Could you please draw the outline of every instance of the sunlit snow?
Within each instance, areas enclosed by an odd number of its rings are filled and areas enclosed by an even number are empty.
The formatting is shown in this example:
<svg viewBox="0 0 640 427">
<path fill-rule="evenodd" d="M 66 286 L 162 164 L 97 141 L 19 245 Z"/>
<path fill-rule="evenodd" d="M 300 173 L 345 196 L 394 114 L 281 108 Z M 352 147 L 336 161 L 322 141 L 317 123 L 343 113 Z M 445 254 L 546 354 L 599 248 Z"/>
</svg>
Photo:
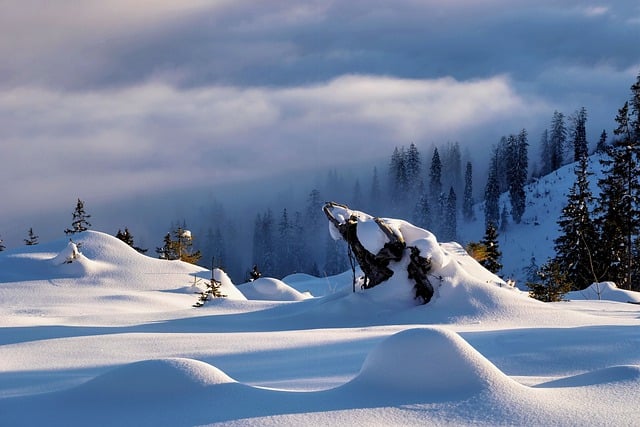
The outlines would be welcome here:
<svg viewBox="0 0 640 427">
<path fill-rule="evenodd" d="M 297 274 L 280 279 L 262 278 L 236 287 L 221 269 L 213 272 L 227 298 L 214 298 L 199 309 L 192 306 L 212 271 L 178 261 L 167 261 L 144 256 L 114 237 L 92 230 L 61 240 L 0 252 L 0 424 L 9 426 L 159 425 L 186 426 L 222 423 L 233 425 L 634 425 L 640 415 L 640 327 L 640 305 L 627 303 L 636 295 L 604 283 L 598 288 L 601 300 L 585 299 L 544 305 L 482 268 L 456 243 L 439 243 L 433 235 L 404 221 L 387 218 L 386 222 L 435 260 L 431 279 L 437 293 L 426 306 L 414 300 L 405 260 L 392 264 L 394 276 L 375 288 L 353 292 L 351 272 L 325 279 Z M 385 242 L 369 216 L 362 214 L 358 235 L 372 250 Z"/>
</svg>

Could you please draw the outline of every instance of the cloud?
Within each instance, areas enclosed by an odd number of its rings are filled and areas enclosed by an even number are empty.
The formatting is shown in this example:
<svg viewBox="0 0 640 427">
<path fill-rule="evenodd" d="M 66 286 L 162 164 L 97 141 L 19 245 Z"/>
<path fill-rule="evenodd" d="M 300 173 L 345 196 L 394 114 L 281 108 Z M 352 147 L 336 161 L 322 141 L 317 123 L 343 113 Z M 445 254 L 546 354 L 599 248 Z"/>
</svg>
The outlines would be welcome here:
<svg viewBox="0 0 640 427">
<path fill-rule="evenodd" d="M 371 76 L 347 75 L 322 83 L 299 87 L 247 87 L 218 86 L 183 88 L 156 81 L 124 88 L 79 92 L 55 92 L 47 89 L 20 88 L 0 93 L 0 122 L 4 141 L 0 172 L 5 180 L 12 180 L 13 199 L 28 191 L 41 201 L 57 193 L 98 191 L 105 197 L 115 197 L 123 191 L 153 191 L 159 188 L 179 188 L 198 182 L 223 183 L 239 179 L 260 179 L 271 173 L 335 166 L 385 157 L 395 146 L 416 142 L 436 142 L 486 132 L 485 128 L 499 122 L 513 122 L 547 109 L 540 100 L 521 98 L 504 76 L 462 82 L 451 78 L 424 80 Z"/>
</svg>

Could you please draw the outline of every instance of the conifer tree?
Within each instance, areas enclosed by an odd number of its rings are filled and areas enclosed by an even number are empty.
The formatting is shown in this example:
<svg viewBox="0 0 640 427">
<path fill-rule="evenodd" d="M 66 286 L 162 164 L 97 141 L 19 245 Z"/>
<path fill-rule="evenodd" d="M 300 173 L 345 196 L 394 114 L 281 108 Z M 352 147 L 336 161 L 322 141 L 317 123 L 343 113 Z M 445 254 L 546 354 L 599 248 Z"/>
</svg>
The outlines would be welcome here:
<svg viewBox="0 0 640 427">
<path fill-rule="evenodd" d="M 511 203 L 511 215 L 515 223 L 519 224 L 524 213 L 526 205 L 526 194 L 524 189 L 528 174 L 528 150 L 527 133 L 524 128 L 518 135 L 511 135 L 507 140 L 507 146 L 508 160 L 507 171 L 509 191 L 509 195 Z"/>
<path fill-rule="evenodd" d="M 405 167 L 407 180 L 407 186 L 408 198 L 411 200 L 415 200 L 418 196 L 422 182 L 421 176 L 422 172 L 422 162 L 420 153 L 415 143 L 411 143 L 406 153 Z"/>
<path fill-rule="evenodd" d="M 462 208 L 463 218 L 467 221 L 471 221 L 473 218 L 473 206 L 474 202 L 473 197 L 473 181 L 472 164 L 469 160 L 466 165 L 464 182 L 465 181 L 464 189 L 463 204 Z"/>
<path fill-rule="evenodd" d="M 193 264 L 196 264 L 202 256 L 199 250 L 195 251 L 192 249 L 193 243 L 191 232 L 182 226 L 179 226 L 170 232 L 166 234 L 163 241 L 163 246 L 156 249 L 156 251 L 161 259 L 172 260 L 179 260 Z"/>
<path fill-rule="evenodd" d="M 572 118 L 573 124 L 573 128 L 572 133 L 574 154 L 573 158 L 574 162 L 578 162 L 583 157 L 588 156 L 588 145 L 586 137 L 586 126 L 587 114 L 586 110 L 583 106 L 580 110 L 578 110 Z"/>
<path fill-rule="evenodd" d="M 437 201 L 442 193 L 442 165 L 441 161 L 437 147 L 434 150 L 431 162 L 429 177 L 429 190 L 431 197 L 431 201 Z"/>
<path fill-rule="evenodd" d="M 549 146 L 550 164 L 549 171 L 551 172 L 560 168 L 564 162 L 564 152 L 566 144 L 567 133 L 564 118 L 564 114 L 555 110 L 554 112 L 551 125 L 551 131 L 549 137 Z"/>
<path fill-rule="evenodd" d="M 423 191 L 423 193 L 420 197 L 414 208 L 413 219 L 413 223 L 417 226 L 425 229 L 430 230 L 432 226 L 432 221 L 430 205 L 429 200 L 429 195 Z"/>
<path fill-rule="evenodd" d="M 4 244 L 2 239 L 0 237 L 0 252 L 4 251 L 6 248 L 6 246 Z"/>
<path fill-rule="evenodd" d="M 541 164 L 539 172 L 540 176 L 546 175 L 552 172 L 551 166 L 552 162 L 552 158 L 551 145 L 549 139 L 549 133 L 546 128 L 541 135 L 540 146 L 540 164 Z"/>
<path fill-rule="evenodd" d="M 545 302 L 554 302 L 561 301 L 563 296 L 570 290 L 570 286 L 565 274 L 560 266 L 553 261 L 549 261 L 542 266 L 538 273 L 538 281 L 527 283 L 530 297 Z"/>
<path fill-rule="evenodd" d="M 72 224 L 71 228 L 65 229 L 65 234 L 73 234 L 81 232 L 88 230 L 91 225 L 88 220 L 91 216 L 86 213 L 84 207 L 84 202 L 78 198 L 75 210 L 72 214 Z"/>
<path fill-rule="evenodd" d="M 486 229 L 485 234 L 480 243 L 484 248 L 485 252 L 485 257 L 483 260 L 479 261 L 481 265 L 491 272 L 497 274 L 502 268 L 500 261 L 502 254 L 499 248 L 498 241 L 498 233 L 495 224 L 489 223 Z"/>
<path fill-rule="evenodd" d="M 449 194 L 446 200 L 445 215 L 442 232 L 443 236 L 442 235 L 443 240 L 448 241 L 452 241 L 456 239 L 457 229 L 457 214 L 456 206 L 457 204 L 456 195 L 453 187 L 450 187 Z"/>
<path fill-rule="evenodd" d="M 599 281 L 598 272 L 600 268 L 595 257 L 595 251 L 599 244 L 595 225 L 591 217 L 590 206 L 594 200 L 589 187 L 588 159 L 585 154 L 579 161 L 574 170 L 576 177 L 568 195 L 567 203 L 563 209 L 560 217 L 557 222 L 560 228 L 560 235 L 555 241 L 555 257 L 552 261 L 566 274 L 566 280 L 570 283 L 572 290 L 581 290 L 586 288 L 592 283 Z"/>
<path fill-rule="evenodd" d="M 126 226 L 123 231 L 119 229 L 115 237 L 121 240 L 127 244 L 140 253 L 144 254 L 149 250 L 147 249 L 143 249 L 135 245 L 133 236 L 129 230 Z"/>
<path fill-rule="evenodd" d="M 500 217 L 499 204 L 500 193 L 497 175 L 498 173 L 498 167 L 497 158 L 494 152 L 489 169 L 489 173 L 487 183 L 485 189 L 485 204 L 484 208 L 485 220 L 485 227 L 491 225 L 498 226 Z"/>
<path fill-rule="evenodd" d="M 34 233 L 33 228 L 29 228 L 28 233 L 28 238 L 23 240 L 27 246 L 36 245 L 39 243 L 38 238 L 39 240 L 39 236 L 38 236 Z"/>
<path fill-rule="evenodd" d="M 603 129 L 596 147 L 596 153 L 597 153 L 601 154 L 606 152 L 607 144 L 607 140 L 608 136 L 606 130 Z"/>
<path fill-rule="evenodd" d="M 389 185 L 390 199 L 396 207 L 401 207 L 404 203 L 406 199 L 408 188 L 408 181 L 406 165 L 406 155 L 404 147 L 400 149 L 396 146 L 392 155 L 389 167 Z"/>
<path fill-rule="evenodd" d="M 597 211 L 599 215 L 597 219 L 601 242 L 598 258 L 603 260 L 608 269 L 605 276 L 610 280 L 615 281 L 620 288 L 637 289 L 640 285 L 632 283 L 632 276 L 639 267 L 640 260 L 634 256 L 634 241 L 640 233 L 640 74 L 637 81 L 632 87 L 632 98 L 619 109 L 616 119 L 618 127 L 613 131 L 617 138 L 607 149 L 607 156 L 600 161 L 604 166 L 604 177 L 598 183 L 601 190 L 599 203 Z"/>
</svg>

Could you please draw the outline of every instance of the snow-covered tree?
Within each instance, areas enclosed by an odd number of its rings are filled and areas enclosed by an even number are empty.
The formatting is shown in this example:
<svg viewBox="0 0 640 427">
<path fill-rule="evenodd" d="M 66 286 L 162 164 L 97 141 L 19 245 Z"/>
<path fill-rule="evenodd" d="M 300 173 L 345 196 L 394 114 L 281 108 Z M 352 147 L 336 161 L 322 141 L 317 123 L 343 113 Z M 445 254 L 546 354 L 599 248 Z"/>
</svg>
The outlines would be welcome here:
<svg viewBox="0 0 640 427">
<path fill-rule="evenodd" d="M 607 134 L 606 130 L 603 129 L 596 147 L 596 153 L 597 153 L 601 154 L 606 152 L 608 135 Z"/>
<path fill-rule="evenodd" d="M 640 74 L 638 80 L 632 87 L 632 98 L 619 109 L 616 119 L 618 126 L 614 132 L 617 138 L 606 150 L 606 157 L 600 160 L 604 167 L 604 177 L 598 183 L 601 190 L 597 211 L 600 240 L 598 259 L 603 261 L 607 268 L 605 278 L 616 282 L 620 288 L 637 289 L 640 285 L 632 283 L 634 272 L 640 268 L 640 261 L 634 255 L 634 242 L 640 233 Z"/>
<path fill-rule="evenodd" d="M 28 232 L 28 236 L 27 239 L 24 239 L 25 245 L 29 246 L 33 245 L 37 245 L 39 243 L 38 238 L 39 240 L 39 236 L 38 236 L 34 233 L 33 228 L 29 228 Z"/>
<path fill-rule="evenodd" d="M 200 251 L 194 251 L 192 247 L 193 245 L 193 238 L 191 232 L 182 226 L 179 226 L 170 232 L 166 234 L 163 241 L 163 246 L 156 249 L 156 251 L 161 259 L 174 260 L 179 260 L 190 263 L 195 264 L 199 261 L 202 255 Z"/>
<path fill-rule="evenodd" d="M 589 187 L 588 159 L 585 154 L 579 161 L 574 170 L 576 177 L 567 197 L 567 203 L 563 209 L 560 217 L 557 222 L 560 228 L 560 235 L 555 241 L 555 248 L 556 254 L 553 260 L 566 275 L 566 279 L 571 285 L 572 290 L 581 290 L 586 288 L 592 283 L 599 281 L 598 273 L 599 267 L 595 258 L 595 250 L 599 245 L 597 231 L 590 212 L 590 206 L 594 200 Z"/>
<path fill-rule="evenodd" d="M 71 228 L 65 229 L 65 234 L 73 234 L 81 232 L 88 230 L 91 225 L 88 220 L 91 216 L 86 213 L 84 207 L 84 202 L 78 197 L 75 210 L 72 214 L 72 224 Z"/>
</svg>

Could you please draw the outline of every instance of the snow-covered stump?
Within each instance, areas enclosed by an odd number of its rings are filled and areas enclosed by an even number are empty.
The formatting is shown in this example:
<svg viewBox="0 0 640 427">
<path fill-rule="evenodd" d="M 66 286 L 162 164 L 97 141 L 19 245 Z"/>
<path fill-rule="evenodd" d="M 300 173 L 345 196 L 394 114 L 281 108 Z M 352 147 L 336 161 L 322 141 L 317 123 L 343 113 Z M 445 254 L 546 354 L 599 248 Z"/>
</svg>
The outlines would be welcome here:
<svg viewBox="0 0 640 427">
<path fill-rule="evenodd" d="M 362 287 L 366 289 L 374 287 L 386 281 L 394 275 L 394 271 L 390 266 L 391 262 L 399 263 L 408 253 L 409 261 L 406 269 L 410 280 L 414 280 L 415 298 L 420 299 L 426 304 L 430 301 L 434 293 L 434 289 L 428 278 L 428 274 L 431 268 L 431 259 L 421 256 L 420 249 L 416 246 L 408 246 L 403 235 L 397 227 L 393 227 L 381 218 L 375 218 L 361 212 L 350 210 L 347 206 L 333 202 L 329 202 L 324 205 L 323 210 L 331 225 L 330 230 L 333 238 L 345 240 L 364 274 L 364 282 Z M 377 227 L 376 231 L 368 229 L 363 233 L 359 233 L 359 226 L 370 227 L 373 222 Z M 362 234 L 370 240 L 377 240 L 375 244 L 361 242 Z"/>
</svg>

